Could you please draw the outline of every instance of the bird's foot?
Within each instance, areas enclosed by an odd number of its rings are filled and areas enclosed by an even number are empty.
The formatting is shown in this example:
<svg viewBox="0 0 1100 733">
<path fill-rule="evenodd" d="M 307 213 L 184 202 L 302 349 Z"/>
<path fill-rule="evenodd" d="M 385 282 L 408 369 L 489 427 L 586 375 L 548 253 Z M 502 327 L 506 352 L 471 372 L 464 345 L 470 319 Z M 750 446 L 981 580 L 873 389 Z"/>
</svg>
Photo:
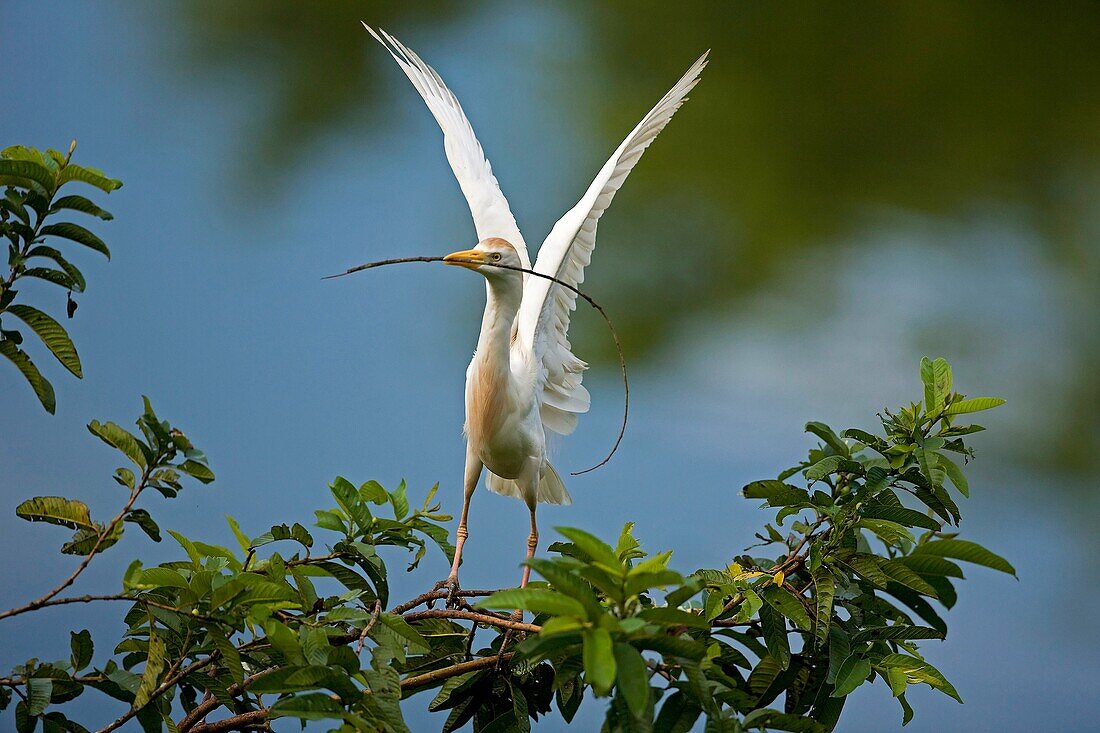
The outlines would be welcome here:
<svg viewBox="0 0 1100 733">
<path fill-rule="evenodd" d="M 452 609 L 460 607 L 463 602 L 459 594 L 461 590 L 457 576 L 449 576 L 449 577 L 436 583 L 432 590 L 438 591 L 446 590 L 445 603 L 446 607 Z"/>
</svg>

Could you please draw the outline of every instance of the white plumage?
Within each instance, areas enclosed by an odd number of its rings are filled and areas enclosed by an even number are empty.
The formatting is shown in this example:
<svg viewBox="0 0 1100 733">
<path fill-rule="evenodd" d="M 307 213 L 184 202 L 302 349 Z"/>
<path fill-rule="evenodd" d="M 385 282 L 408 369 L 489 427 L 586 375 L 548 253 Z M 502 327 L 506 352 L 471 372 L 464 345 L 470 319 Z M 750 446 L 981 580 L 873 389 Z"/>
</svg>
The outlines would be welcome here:
<svg viewBox="0 0 1100 733">
<path fill-rule="evenodd" d="M 685 100 L 708 61 L 705 53 L 641 121 L 606 162 L 580 201 L 557 222 L 540 247 L 533 269 L 522 234 L 460 103 L 438 74 L 415 53 L 385 32 L 363 25 L 389 52 L 424 100 L 442 130 L 446 155 L 470 208 L 479 241 L 476 247 L 449 255 L 448 261 L 477 271 L 487 279 L 487 300 L 477 350 L 467 372 L 465 429 L 467 440 L 464 504 L 457 535 L 456 556 L 447 584 L 455 590 L 462 547 L 468 535 L 466 527 L 470 500 L 484 466 L 489 469 L 488 487 L 495 492 L 524 499 L 532 514 L 527 556 L 532 557 L 537 543 L 536 506 L 538 502 L 569 503 L 570 498 L 559 475 L 546 459 L 545 430 L 567 435 L 576 428 L 578 414 L 588 411 L 591 397 L 581 381 L 587 364 L 573 354 L 567 334 L 577 295 L 553 281 L 491 266 L 500 264 L 524 267 L 579 287 L 594 250 L 597 222 L 643 153 Z M 525 567 L 522 585 L 527 583 L 529 570 Z"/>
</svg>

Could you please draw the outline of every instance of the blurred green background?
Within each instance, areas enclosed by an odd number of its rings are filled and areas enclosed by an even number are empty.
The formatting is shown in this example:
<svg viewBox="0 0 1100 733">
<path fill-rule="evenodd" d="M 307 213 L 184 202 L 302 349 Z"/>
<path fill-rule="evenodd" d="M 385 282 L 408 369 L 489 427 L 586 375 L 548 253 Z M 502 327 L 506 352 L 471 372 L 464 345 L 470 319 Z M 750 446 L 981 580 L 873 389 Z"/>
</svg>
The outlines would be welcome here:
<svg viewBox="0 0 1100 733">
<path fill-rule="evenodd" d="M 1006 397 L 980 437 L 963 531 L 1015 563 L 1021 583 L 973 572 L 948 618 L 952 636 L 928 655 L 955 683 L 968 704 L 914 694 L 915 730 L 1086 730 L 1099 660 L 1096 472 L 1100 464 L 1100 12 L 1097 3 L 649 3 L 109 2 L 92 5 L 20 1 L 0 5 L 0 37 L 8 51 L 8 107 L 0 116 L 2 142 L 59 147 L 78 137 L 78 161 L 101 166 L 127 184 L 106 203 L 118 218 L 101 231 L 117 256 L 87 269 L 90 287 L 72 329 L 89 374 L 84 384 L 59 383 L 58 417 L 46 417 L 16 374 L 0 374 L 6 405 L 0 416 L 3 507 L 114 469 L 81 426 L 91 418 L 125 420 L 144 391 L 206 449 L 219 476 L 215 492 L 192 492 L 164 525 L 229 540 L 209 517 L 231 512 L 255 535 L 274 522 L 310 516 L 333 474 L 442 486 L 444 505 L 457 509 L 461 463 L 461 383 L 483 306 L 480 284 L 462 273 L 391 269 L 323 285 L 318 278 L 372 258 L 441 253 L 472 245 L 473 226 L 444 158 L 438 130 L 410 85 L 358 22 L 384 26 L 434 64 L 462 101 L 533 251 L 626 133 L 704 49 L 712 59 L 691 99 L 644 157 L 604 218 L 585 288 L 604 305 L 621 332 L 632 372 L 633 417 L 621 453 L 604 470 L 570 481 L 574 507 L 544 512 L 546 526 L 567 524 L 609 535 L 631 519 L 648 549 L 676 548 L 675 566 L 685 570 L 722 561 L 747 545 L 762 516 L 736 490 L 789 464 L 808 444 L 803 421 L 869 426 L 876 410 L 920 396 L 917 362 L 923 353 L 951 360 L 960 391 Z M 614 436 L 621 408 L 614 357 L 602 323 L 581 308 L 570 336 L 588 362 L 594 411 L 560 448 L 560 466 L 589 466 Z M 520 505 L 480 493 L 475 501 L 467 583 L 498 586 L 515 573 L 526 528 Z M 41 528 L 2 523 L 11 563 L 0 576 L 13 603 L 64 571 L 64 559 L 40 557 Z M 901 717 L 885 689 L 854 695 L 841 731 L 893 731 Z M 54 642 L 47 620 L 16 620 L 3 630 L 12 664 Z M 116 627 L 108 610 L 89 608 L 81 623 L 107 634 Z M 93 506 L 114 507 L 117 497 L 101 482 L 88 484 Z M 108 564 L 88 572 L 87 589 L 118 582 Z M 414 703 L 408 712 L 414 731 L 441 725 Z M 595 729 L 600 711 L 588 711 L 575 730 Z M 118 556 L 148 552 L 127 537 Z"/>
</svg>

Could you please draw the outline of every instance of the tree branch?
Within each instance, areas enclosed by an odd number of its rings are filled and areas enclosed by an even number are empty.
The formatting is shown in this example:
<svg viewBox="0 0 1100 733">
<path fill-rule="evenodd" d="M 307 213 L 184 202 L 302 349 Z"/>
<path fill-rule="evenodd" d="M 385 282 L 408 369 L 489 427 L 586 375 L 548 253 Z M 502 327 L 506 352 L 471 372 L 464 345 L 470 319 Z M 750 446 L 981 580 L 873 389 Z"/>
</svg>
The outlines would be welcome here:
<svg viewBox="0 0 1100 733">
<path fill-rule="evenodd" d="M 392 613 L 400 615 L 420 605 L 436 600 L 441 600 L 446 598 L 450 595 L 461 597 L 478 597 L 489 596 L 498 591 L 494 590 L 464 590 L 460 589 L 453 593 L 453 594 L 446 590 L 435 590 L 424 593 L 410 600 L 391 609 Z"/>
<path fill-rule="evenodd" d="M 504 618 L 469 611 L 454 609 L 430 609 L 422 611 L 404 614 L 403 618 L 408 622 L 429 618 L 441 618 L 460 619 L 517 631 L 523 631 L 533 633 L 541 632 L 541 626 L 514 621 Z"/>
<path fill-rule="evenodd" d="M 232 731 L 245 730 L 250 727 L 259 725 L 266 721 L 271 712 L 269 707 L 240 714 L 219 721 L 199 724 L 190 729 L 194 733 L 221 733 Z"/>
<path fill-rule="evenodd" d="M 0 613 L 0 620 L 36 610 L 45 606 L 55 597 L 65 589 L 72 585 L 88 566 L 104 541 L 130 510 L 147 485 L 152 464 L 150 461 L 150 466 L 143 471 L 140 481 L 132 491 L 128 500 L 121 510 L 106 526 L 97 539 L 91 550 L 74 571 L 59 585 L 44 595 L 20 607 L 11 609 Z"/>
<path fill-rule="evenodd" d="M 203 718 L 223 703 L 217 698 L 212 696 L 198 705 L 181 720 L 178 725 L 178 733 L 187 733 L 201 728 Z M 241 693 L 250 685 L 257 680 L 277 670 L 276 666 L 246 677 L 241 683 L 230 686 L 226 691 L 229 696 L 235 696 Z"/>
<path fill-rule="evenodd" d="M 499 663 L 509 661 L 513 656 L 515 652 L 508 652 L 504 654 L 480 658 L 467 662 L 461 663 L 402 680 L 400 684 L 402 689 L 413 689 L 437 682 L 472 671 L 493 667 Z"/>
<path fill-rule="evenodd" d="M 356 646 L 356 654 L 361 653 L 368 635 L 379 620 L 382 610 L 382 605 L 380 600 L 376 600 L 372 612 L 371 618 L 365 626 L 359 636 Z"/>
</svg>

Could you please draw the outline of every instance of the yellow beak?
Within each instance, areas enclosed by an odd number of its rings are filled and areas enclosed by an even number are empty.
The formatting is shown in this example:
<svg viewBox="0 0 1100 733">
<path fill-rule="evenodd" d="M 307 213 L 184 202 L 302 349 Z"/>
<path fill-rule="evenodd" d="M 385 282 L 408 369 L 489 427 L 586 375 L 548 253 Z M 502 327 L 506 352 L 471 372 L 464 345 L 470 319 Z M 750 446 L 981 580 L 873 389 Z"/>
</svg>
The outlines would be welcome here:
<svg viewBox="0 0 1100 733">
<path fill-rule="evenodd" d="M 446 255 L 443 259 L 444 263 L 465 267 L 469 269 L 477 269 L 479 265 L 487 261 L 485 253 L 475 249 L 471 249 L 456 252 Z"/>
</svg>

